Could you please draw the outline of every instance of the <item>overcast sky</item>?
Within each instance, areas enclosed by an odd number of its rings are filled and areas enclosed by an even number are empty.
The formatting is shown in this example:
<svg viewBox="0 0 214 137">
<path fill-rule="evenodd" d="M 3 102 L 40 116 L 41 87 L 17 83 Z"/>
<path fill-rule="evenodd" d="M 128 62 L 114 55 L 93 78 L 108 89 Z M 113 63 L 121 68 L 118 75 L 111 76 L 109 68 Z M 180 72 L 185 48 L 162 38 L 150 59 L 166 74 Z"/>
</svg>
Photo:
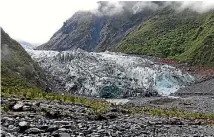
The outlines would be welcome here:
<svg viewBox="0 0 214 137">
<path fill-rule="evenodd" d="M 0 0 L 0 26 L 14 39 L 19 40 L 23 40 L 35 44 L 41 44 L 47 42 L 56 31 L 62 26 L 64 21 L 71 17 L 76 11 L 81 10 L 90 10 L 97 9 L 98 5 L 96 0 Z M 190 2 L 195 0 L 193 0 L 189 0 L 182 3 L 181 7 L 177 8 L 182 10 L 186 8 L 189 8 L 200 13 L 214 9 L 214 1 L 212 0 L 207 1 L 203 1 L 203 3 L 197 2 Z M 120 10 L 118 9 L 122 6 L 114 0 L 109 0 L 116 6 L 116 10 Z M 142 7 L 149 6 L 151 7 L 151 3 L 145 2 L 141 5 Z"/>
<path fill-rule="evenodd" d="M 0 0 L 0 26 L 13 38 L 17 40 L 23 40 L 32 43 L 36 43 L 40 44 L 48 41 L 53 34 L 62 26 L 64 21 L 65 21 L 73 15 L 75 11 L 80 10 L 88 10 L 93 9 L 97 7 L 96 0 L 86 0 L 82 1 L 72 0 Z"/>
</svg>

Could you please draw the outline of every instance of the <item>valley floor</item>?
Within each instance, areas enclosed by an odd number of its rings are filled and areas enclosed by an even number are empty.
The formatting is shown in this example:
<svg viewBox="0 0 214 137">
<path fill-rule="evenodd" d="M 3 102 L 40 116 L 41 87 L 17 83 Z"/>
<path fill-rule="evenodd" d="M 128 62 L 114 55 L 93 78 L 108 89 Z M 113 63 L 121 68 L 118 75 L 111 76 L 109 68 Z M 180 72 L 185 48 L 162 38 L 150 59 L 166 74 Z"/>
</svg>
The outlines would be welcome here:
<svg viewBox="0 0 214 137">
<path fill-rule="evenodd" d="M 29 90 L 26 94 L 25 90 L 20 90 L 14 91 L 14 89 L 2 91 L 1 105 L 2 109 L 1 118 L 1 136 L 4 137 L 84 137 L 150 137 L 187 137 L 191 136 L 196 137 L 214 137 L 214 71 L 207 69 L 199 69 L 186 66 L 183 64 L 175 63 L 170 64 L 190 73 L 200 79 L 193 85 L 180 89 L 175 93 L 171 93 L 169 97 L 164 96 L 160 97 L 133 97 L 126 99 L 116 99 L 106 100 L 113 103 L 97 103 L 104 100 L 102 99 L 88 98 L 81 100 L 84 97 L 78 97 L 81 99 L 77 102 L 71 101 L 78 96 L 72 97 L 63 94 L 63 95 L 52 94 L 34 91 L 34 93 Z M 164 60 L 156 62 L 161 63 L 168 63 Z M 88 99 L 94 100 L 90 102 Z M 102 112 L 99 110 L 105 110 Z"/>
<path fill-rule="evenodd" d="M 34 137 L 40 136 L 45 137 L 76 137 L 74 136 L 82 137 L 86 136 L 91 137 L 103 137 L 107 136 L 118 137 L 148 137 L 161 136 L 166 137 L 171 136 L 175 137 L 188 136 L 201 137 L 208 136 L 210 137 L 214 135 L 213 117 L 204 119 L 202 115 L 201 118 L 183 118 L 172 113 L 172 116 L 162 116 L 158 115 L 159 110 L 152 110 L 152 114 L 147 113 L 148 110 L 144 109 L 143 113 L 137 113 L 140 109 L 135 108 L 128 103 L 125 108 L 120 105 L 111 105 L 111 107 L 106 113 L 96 113 L 96 111 L 92 111 L 89 106 L 82 104 L 68 103 L 42 100 L 38 101 L 25 99 L 19 102 L 17 98 L 1 98 L 1 104 L 10 104 L 7 111 L 2 114 L 1 125 L 1 136 L 12 137 L 19 137 L 23 136 Z M 181 106 L 190 106 L 189 108 L 194 107 L 187 103 L 181 105 L 179 101 L 171 101 L 167 100 L 168 104 L 160 99 L 154 98 L 140 100 L 145 100 L 144 105 L 148 105 L 145 102 L 152 104 L 156 107 L 161 104 L 167 107 L 172 105 L 170 104 Z M 210 97 L 204 97 L 204 100 L 208 99 L 209 105 L 213 107 L 214 100 Z M 205 111 L 213 113 L 213 109 L 211 107 L 210 110 L 204 109 Z M 192 97 L 196 100 L 195 104 L 197 104 L 197 100 L 202 100 L 196 97 Z M 135 100 L 130 102 L 137 104 L 139 101 Z M 136 111 L 130 114 L 129 110 Z M 204 107 L 194 106 L 203 109 Z M 140 105 L 143 105 L 142 101 Z M 177 111 L 172 111 L 177 113 Z"/>
<path fill-rule="evenodd" d="M 110 107 L 106 111 L 102 113 L 87 104 L 81 103 L 57 101 L 28 99 L 24 98 L 6 97 L 2 96 L 1 101 L 2 107 L 3 107 L 1 115 L 1 136 L 5 137 L 80 137 L 140 137 L 187 137 L 191 136 L 198 137 L 214 137 L 214 83 L 212 78 L 204 81 L 203 80 L 191 86 L 181 89 L 171 96 L 165 97 L 152 97 L 106 100 L 113 103 L 109 103 Z M 103 99 L 98 99 L 99 101 Z"/>
<path fill-rule="evenodd" d="M 129 101 L 129 103 L 134 103 L 135 105 L 142 106 L 151 106 L 163 108 L 176 108 L 192 112 L 212 113 L 214 114 L 214 80 L 212 77 L 212 79 L 200 82 L 193 85 L 179 90 L 173 94 L 170 94 L 173 96 L 165 97 L 156 97 L 140 98 L 136 98 Z"/>
</svg>

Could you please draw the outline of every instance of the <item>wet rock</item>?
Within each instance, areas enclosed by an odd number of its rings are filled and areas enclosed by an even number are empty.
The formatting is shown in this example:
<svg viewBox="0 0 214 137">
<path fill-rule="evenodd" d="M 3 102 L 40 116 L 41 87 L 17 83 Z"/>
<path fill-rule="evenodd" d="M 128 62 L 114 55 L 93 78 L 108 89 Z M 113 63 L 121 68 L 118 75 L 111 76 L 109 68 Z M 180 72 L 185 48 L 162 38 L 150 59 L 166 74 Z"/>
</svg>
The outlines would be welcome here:
<svg viewBox="0 0 214 137">
<path fill-rule="evenodd" d="M 95 119 L 100 121 L 104 120 L 108 120 L 107 119 L 104 115 L 98 114 L 95 118 Z"/>
<path fill-rule="evenodd" d="M 59 135 L 58 133 L 59 137 L 70 137 L 72 136 L 68 133 L 59 133 Z"/>
<path fill-rule="evenodd" d="M 29 123 L 25 121 L 21 121 L 20 123 L 19 121 L 19 125 L 18 123 L 20 130 L 20 132 L 23 132 L 29 128 Z"/>
<path fill-rule="evenodd" d="M 31 109 L 31 107 L 29 106 L 23 106 L 22 110 L 25 111 L 30 111 Z"/>
<path fill-rule="evenodd" d="M 155 125 L 156 123 L 157 122 L 149 121 L 148 120 L 148 125 Z"/>
<path fill-rule="evenodd" d="M 23 102 L 19 102 L 13 106 L 13 110 L 16 111 L 21 111 L 24 105 L 24 103 Z"/>
<path fill-rule="evenodd" d="M 60 128 L 56 131 L 61 133 L 63 132 L 70 133 L 73 131 L 71 129 L 61 128 Z"/>
<path fill-rule="evenodd" d="M 9 102 L 8 101 L 7 99 L 1 99 L 0 102 L 1 100 L 1 104 L 5 104 Z"/>
<path fill-rule="evenodd" d="M 2 117 L 1 121 L 3 124 L 7 124 L 5 123 L 10 124 L 14 122 L 14 119 L 12 118 L 6 117 Z"/>
<path fill-rule="evenodd" d="M 38 101 L 35 102 L 31 105 L 38 107 L 40 106 L 41 102 L 36 102 Z"/>
<path fill-rule="evenodd" d="M 202 134 L 197 133 L 192 136 L 194 137 L 204 137 L 204 135 Z"/>
<path fill-rule="evenodd" d="M 1 137 L 16 137 L 10 133 L 4 132 L 6 131 L 1 131 Z"/>
<path fill-rule="evenodd" d="M 54 121 L 54 124 L 59 125 L 69 125 L 71 123 L 68 121 Z"/>
<path fill-rule="evenodd" d="M 19 126 L 22 127 L 29 125 L 28 124 L 28 122 L 24 121 L 20 122 L 19 121 Z"/>
<path fill-rule="evenodd" d="M 113 119 L 118 117 L 117 113 L 107 113 L 106 116 L 108 119 Z"/>
<path fill-rule="evenodd" d="M 9 124 L 8 129 L 13 129 L 14 127 L 14 125 L 10 125 Z"/>
<path fill-rule="evenodd" d="M 30 128 L 25 131 L 25 132 L 29 134 L 37 134 L 43 132 L 44 132 L 44 131 L 37 128 Z"/>
<path fill-rule="evenodd" d="M 54 111 L 50 110 L 52 111 L 47 111 L 46 113 L 46 117 L 53 119 L 56 119 L 61 117 L 62 116 L 60 112 L 61 111 Z"/>
<path fill-rule="evenodd" d="M 51 125 L 46 131 L 47 132 L 53 132 L 59 129 L 59 127 L 55 125 Z"/>
<path fill-rule="evenodd" d="M 50 127 L 47 125 L 40 125 L 36 127 L 39 127 L 37 128 L 44 130 L 46 130 Z"/>
<path fill-rule="evenodd" d="M 67 103 L 52 102 L 48 101 L 44 101 L 39 105 L 45 109 L 42 112 L 38 111 L 35 112 L 32 110 L 21 112 L 11 112 L 3 116 L 1 122 L 1 129 L 5 134 L 1 136 L 9 136 L 8 132 L 15 137 L 39 137 L 37 136 L 47 137 L 51 136 L 55 137 L 85 137 L 83 136 L 93 137 L 124 136 L 124 137 L 137 136 L 209 136 L 213 136 L 214 132 L 214 127 L 210 126 L 205 123 L 201 124 L 200 120 L 183 119 L 178 117 L 167 118 L 163 117 L 153 116 L 147 114 L 135 115 L 129 115 L 121 113 L 121 111 L 108 111 L 107 113 L 95 115 L 93 119 L 88 119 L 94 115 L 81 111 L 89 107 L 83 105 L 79 105 Z M 55 117 L 53 112 L 57 112 L 58 110 L 61 117 Z M 66 115 L 62 115 L 66 110 L 68 113 L 72 113 L 72 117 Z M 47 117 L 46 112 L 52 112 L 52 117 Z M 27 104 L 24 100 L 25 105 Z"/>
<path fill-rule="evenodd" d="M 168 124 L 173 125 L 183 125 L 183 123 L 180 119 L 174 118 L 170 119 L 168 122 Z"/>
<path fill-rule="evenodd" d="M 51 136 L 56 137 L 72 137 L 71 134 L 67 133 L 59 133 L 55 132 L 57 133 L 52 133 Z"/>
<path fill-rule="evenodd" d="M 9 125 L 8 127 L 8 131 L 13 132 L 17 132 L 19 130 L 17 126 L 16 128 L 14 125 Z"/>
</svg>

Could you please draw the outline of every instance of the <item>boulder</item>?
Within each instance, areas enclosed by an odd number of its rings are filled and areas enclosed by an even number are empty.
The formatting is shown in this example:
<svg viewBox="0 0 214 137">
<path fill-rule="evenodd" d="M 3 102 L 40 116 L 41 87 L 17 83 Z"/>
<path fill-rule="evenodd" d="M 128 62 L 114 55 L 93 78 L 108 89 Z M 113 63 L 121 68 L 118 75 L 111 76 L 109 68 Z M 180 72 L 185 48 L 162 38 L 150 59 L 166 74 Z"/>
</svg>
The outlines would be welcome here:
<svg viewBox="0 0 214 137">
<path fill-rule="evenodd" d="M 13 106 L 13 110 L 16 111 L 21 111 L 24 105 L 24 103 L 23 102 L 19 102 L 17 103 Z"/>
</svg>

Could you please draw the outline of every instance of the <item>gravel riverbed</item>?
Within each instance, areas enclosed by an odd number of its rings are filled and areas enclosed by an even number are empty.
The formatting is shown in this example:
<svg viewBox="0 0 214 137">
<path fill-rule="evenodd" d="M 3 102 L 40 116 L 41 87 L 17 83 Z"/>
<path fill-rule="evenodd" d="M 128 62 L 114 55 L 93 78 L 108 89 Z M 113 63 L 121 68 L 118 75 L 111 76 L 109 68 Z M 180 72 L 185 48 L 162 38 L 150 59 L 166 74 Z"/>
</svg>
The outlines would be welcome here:
<svg viewBox="0 0 214 137">
<path fill-rule="evenodd" d="M 178 137 L 184 136 L 186 137 L 193 136 L 195 137 L 214 136 L 214 126 L 209 125 L 205 123 L 194 120 L 183 119 L 175 117 L 170 118 L 147 115 L 148 114 L 135 115 L 131 115 L 122 111 L 117 111 L 113 108 L 106 113 L 101 115 L 97 115 L 88 113 L 89 107 L 84 105 L 80 105 L 69 103 L 65 103 L 46 101 L 36 101 L 28 100 L 18 101 L 14 101 L 10 99 L 2 99 L 1 102 L 2 104 L 10 102 L 14 102 L 12 106 L 11 105 L 11 110 L 6 113 L 3 113 L 1 117 L 1 136 L 4 137 L 85 137 L 131 137 L 151 137 L 158 136 L 169 137 L 167 136 Z"/>
</svg>

